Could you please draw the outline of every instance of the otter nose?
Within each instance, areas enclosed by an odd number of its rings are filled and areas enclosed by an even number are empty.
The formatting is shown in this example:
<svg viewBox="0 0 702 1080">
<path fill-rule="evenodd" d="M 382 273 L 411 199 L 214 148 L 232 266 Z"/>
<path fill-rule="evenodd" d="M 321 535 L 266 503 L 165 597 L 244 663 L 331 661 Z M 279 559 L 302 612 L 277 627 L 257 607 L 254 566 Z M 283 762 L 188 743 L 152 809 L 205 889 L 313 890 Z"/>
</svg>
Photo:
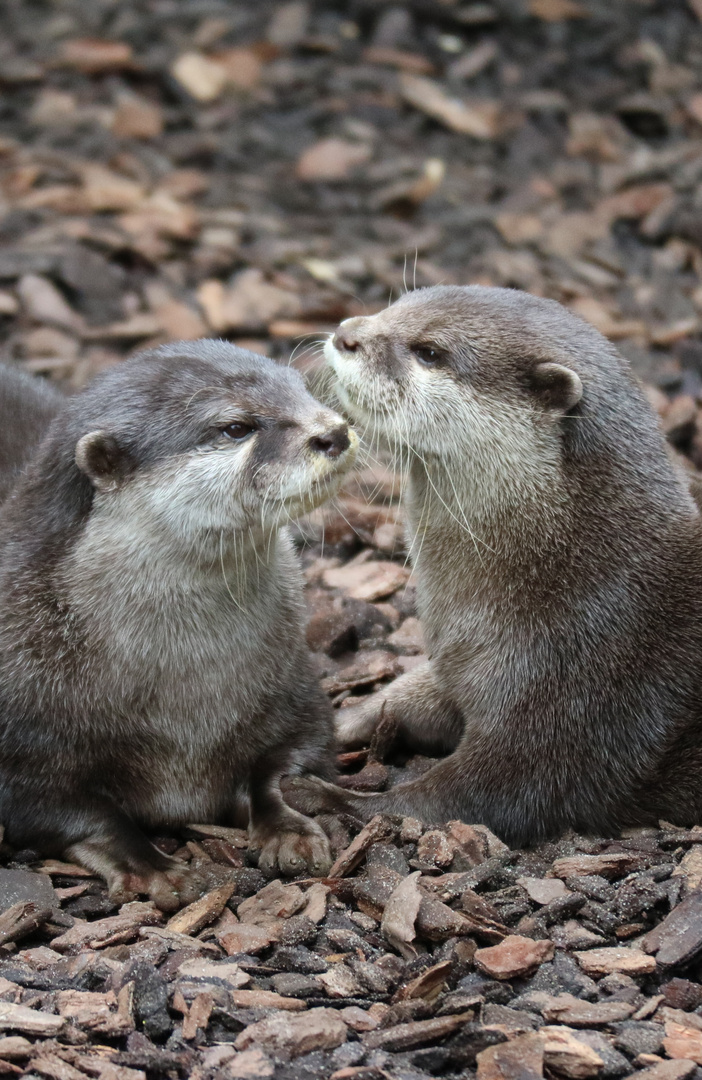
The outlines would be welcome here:
<svg viewBox="0 0 702 1080">
<path fill-rule="evenodd" d="M 355 352 L 358 348 L 360 343 L 357 335 L 350 329 L 345 329 L 339 328 L 334 335 L 333 342 L 334 346 L 341 351 L 350 352 Z"/>
<path fill-rule="evenodd" d="M 359 332 L 363 323 L 363 317 L 354 317 L 343 321 L 335 332 L 332 343 L 339 351 L 352 352 L 357 351 L 361 344 L 361 336 Z"/>
<path fill-rule="evenodd" d="M 340 425 L 319 436 L 315 436 L 309 440 L 309 446 L 314 452 L 323 454 L 327 457 L 332 458 L 338 457 L 348 449 L 350 445 L 349 432 L 347 425 Z"/>
</svg>

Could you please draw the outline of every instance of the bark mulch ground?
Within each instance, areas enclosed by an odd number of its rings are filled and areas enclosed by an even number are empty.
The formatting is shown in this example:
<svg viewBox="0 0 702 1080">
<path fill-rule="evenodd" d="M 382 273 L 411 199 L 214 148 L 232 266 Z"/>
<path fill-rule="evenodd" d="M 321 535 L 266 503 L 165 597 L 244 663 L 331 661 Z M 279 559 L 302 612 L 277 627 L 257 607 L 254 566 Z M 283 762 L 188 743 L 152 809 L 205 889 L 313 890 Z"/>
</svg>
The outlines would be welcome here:
<svg viewBox="0 0 702 1080">
<path fill-rule="evenodd" d="M 343 317 L 377 310 L 404 288 L 442 282 L 483 282 L 522 288 L 563 301 L 617 342 L 646 383 L 670 440 L 692 468 L 702 466 L 702 8 L 701 0 L 439 0 L 312 2 L 5 0 L 0 55 L 0 333 L 2 357 L 73 390 L 134 349 L 172 339 L 218 335 L 309 368 L 317 364 L 316 341 Z M 242 831 L 195 823 L 179 836 L 157 838 L 163 849 L 197 863 L 210 884 L 204 899 L 168 919 L 146 901 L 115 908 L 101 883 L 80 868 L 1 847 L 0 891 L 0 1073 L 65 1080 L 197 1077 L 368 1080 L 477 1075 L 483 1080 L 640 1076 L 650 1080 L 702 1077 L 702 827 L 635 830 L 617 838 L 573 835 L 529 851 L 510 850 L 480 825 L 454 822 L 430 830 L 416 820 L 378 817 L 364 827 L 350 818 L 323 818 L 338 860 L 324 881 L 267 881 Z M 309 642 L 333 702 L 373 691 L 422 660 L 423 647 L 402 540 L 397 481 L 379 465 L 367 466 L 350 481 L 338 508 L 319 513 L 298 530 L 310 604 Z M 385 760 L 379 745 L 339 758 L 346 785 L 375 791 L 427 766 L 427 759 Z"/>
</svg>

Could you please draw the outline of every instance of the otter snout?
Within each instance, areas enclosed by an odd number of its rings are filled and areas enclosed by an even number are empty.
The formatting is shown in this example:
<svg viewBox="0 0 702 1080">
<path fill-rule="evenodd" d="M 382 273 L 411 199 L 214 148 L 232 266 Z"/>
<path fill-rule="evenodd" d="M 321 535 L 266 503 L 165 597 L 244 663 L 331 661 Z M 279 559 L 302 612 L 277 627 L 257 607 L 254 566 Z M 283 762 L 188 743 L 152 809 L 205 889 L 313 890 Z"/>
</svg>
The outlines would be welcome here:
<svg viewBox="0 0 702 1080">
<path fill-rule="evenodd" d="M 308 443 L 309 447 L 315 452 L 333 459 L 342 455 L 349 447 L 351 443 L 348 425 L 344 424 L 339 424 L 325 433 L 311 438 Z"/>
<path fill-rule="evenodd" d="M 345 352 L 356 352 L 359 348 L 361 344 L 361 330 L 364 320 L 362 315 L 343 321 L 333 336 L 332 343 L 337 350 Z"/>
</svg>

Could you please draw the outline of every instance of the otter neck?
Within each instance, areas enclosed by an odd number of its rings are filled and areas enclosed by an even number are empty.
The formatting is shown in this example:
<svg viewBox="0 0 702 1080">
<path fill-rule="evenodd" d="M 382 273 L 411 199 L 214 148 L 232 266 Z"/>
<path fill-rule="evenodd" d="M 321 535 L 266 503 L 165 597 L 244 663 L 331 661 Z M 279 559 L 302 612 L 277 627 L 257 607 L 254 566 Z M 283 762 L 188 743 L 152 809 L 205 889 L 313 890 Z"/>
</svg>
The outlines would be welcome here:
<svg viewBox="0 0 702 1080">
<path fill-rule="evenodd" d="M 257 594 L 275 579 L 282 548 L 287 548 L 287 539 L 275 531 L 204 529 L 191 539 L 169 533 L 159 522 L 139 521 L 138 528 L 122 514 L 92 513 L 82 533 L 78 536 L 66 561 L 64 578 L 69 594 L 80 607 L 84 597 L 94 606 L 96 595 L 124 597 L 125 591 L 154 598 L 205 592 L 211 596 L 221 594 L 223 603 L 233 603 L 242 610 L 254 604 Z"/>
<path fill-rule="evenodd" d="M 410 467 L 405 502 L 410 533 L 411 555 L 416 564 L 422 561 L 428 543 L 431 552 L 437 543 L 465 561 L 466 569 L 474 561 L 484 570 L 487 561 L 505 568 L 515 559 L 520 566 L 530 557 L 538 561 L 567 530 L 572 508 L 565 481 L 559 465 L 550 463 L 533 475 L 526 470 L 514 469 L 509 476 L 494 476 L 476 469 L 473 477 L 464 464 L 437 458 L 414 459 Z"/>
</svg>

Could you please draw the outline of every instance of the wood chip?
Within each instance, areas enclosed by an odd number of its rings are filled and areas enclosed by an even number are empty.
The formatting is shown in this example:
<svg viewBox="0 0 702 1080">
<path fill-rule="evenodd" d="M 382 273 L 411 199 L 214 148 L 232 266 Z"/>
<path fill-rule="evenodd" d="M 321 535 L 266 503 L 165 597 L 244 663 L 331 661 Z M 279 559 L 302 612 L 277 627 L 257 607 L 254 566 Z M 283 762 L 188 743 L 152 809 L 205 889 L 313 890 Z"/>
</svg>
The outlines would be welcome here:
<svg viewBox="0 0 702 1080">
<path fill-rule="evenodd" d="M 641 857 L 634 854 L 615 854 L 589 855 L 579 855 L 558 859 L 553 862 L 552 869 L 553 875 L 560 878 L 597 875 L 610 879 L 619 878 L 637 869 L 643 869 Z"/>
<path fill-rule="evenodd" d="M 604 1059 L 566 1027 L 552 1027 L 546 1026 L 539 1031 L 539 1035 L 544 1039 L 544 1064 L 559 1074 L 575 1080 L 584 1080 L 588 1077 L 596 1076 L 604 1066 Z"/>
<path fill-rule="evenodd" d="M 411 945 L 416 936 L 415 923 L 423 897 L 418 882 L 422 872 L 417 871 L 404 878 L 392 893 L 385 906 L 381 924 L 382 933 L 388 942 L 407 960 L 416 956 L 416 949 Z"/>
<path fill-rule="evenodd" d="M 112 131 L 118 138 L 131 138 L 147 140 L 159 136 L 163 130 L 164 118 L 161 107 L 145 99 L 134 96 L 121 100 L 118 105 L 112 123 Z"/>
<path fill-rule="evenodd" d="M 17 941 L 33 932 L 50 920 L 53 912 L 52 908 L 45 905 L 38 904 L 31 901 L 20 901 L 0 914 L 0 944 Z"/>
<path fill-rule="evenodd" d="M 64 41 L 61 46 L 60 61 L 63 65 L 70 67 L 89 75 L 124 69 L 133 66 L 133 56 L 131 46 L 125 42 L 92 38 L 77 38 Z"/>
<path fill-rule="evenodd" d="M 255 955 L 261 952 L 280 939 L 284 924 L 283 920 L 279 920 L 271 923 L 265 927 L 246 923 L 228 927 L 222 932 L 216 931 L 217 940 L 228 955 L 235 955 L 242 954 Z"/>
<path fill-rule="evenodd" d="M 531 15 L 548 22 L 557 22 L 566 19 L 581 18 L 587 15 L 586 9 L 574 0 L 529 0 L 528 10 Z"/>
<path fill-rule="evenodd" d="M 521 877 L 516 880 L 526 891 L 530 899 L 541 905 L 545 905 L 556 899 L 569 895 L 569 891 L 563 882 L 557 878 L 539 878 Z"/>
<path fill-rule="evenodd" d="M 234 1007 L 243 1008 L 281 1009 L 285 1011 L 301 1011 L 307 1009 L 307 1003 L 302 999 L 283 996 L 273 991 L 257 989 L 250 990 L 246 989 L 230 990 L 230 999 Z"/>
<path fill-rule="evenodd" d="M 161 914 L 152 902 L 141 902 L 135 901 L 122 906 L 118 915 L 91 922 L 76 919 L 74 926 L 62 934 L 52 940 L 52 948 L 60 952 L 76 953 L 86 946 L 92 949 L 98 949 L 135 940 L 142 926 L 154 926 L 162 921 Z"/>
<path fill-rule="evenodd" d="M 36 321 L 48 323 L 75 331 L 80 325 L 80 320 L 76 313 L 71 309 L 63 296 L 53 283 L 46 278 L 32 274 L 28 274 L 20 279 L 17 288 L 19 297 L 28 315 Z"/>
<path fill-rule="evenodd" d="M 128 1033 L 134 1026 L 132 1019 L 119 1010 L 117 998 L 113 992 L 101 993 L 79 990 L 63 990 L 57 992 L 56 1002 L 59 1015 L 68 1019 L 89 1031 L 98 1034 L 114 1037 Z"/>
<path fill-rule="evenodd" d="M 189 94 L 199 102 L 206 103 L 216 100 L 223 92 L 228 82 L 228 73 L 225 65 L 198 52 L 192 51 L 183 54 L 176 59 L 171 67 L 171 74 Z"/>
<path fill-rule="evenodd" d="M 621 947 L 614 947 L 575 952 L 575 956 L 582 970 L 588 975 L 601 976 L 619 972 L 633 976 L 653 973 L 656 968 L 656 962 L 653 957 L 649 956 L 637 949 Z"/>
<path fill-rule="evenodd" d="M 393 1052 L 399 1052 L 430 1044 L 451 1034 L 473 1018 L 473 1012 L 459 1014 L 405 1023 L 367 1033 L 362 1036 L 362 1042 L 367 1049 L 381 1049 Z"/>
<path fill-rule="evenodd" d="M 305 904 L 305 895 L 299 887 L 293 884 L 285 885 L 279 879 L 275 879 L 262 888 L 258 893 L 242 902 L 237 909 L 237 913 L 242 923 L 248 923 L 265 926 L 276 920 L 286 919 L 298 913 Z"/>
<path fill-rule="evenodd" d="M 675 1059 L 677 1060 L 662 1061 L 636 1073 L 637 1080 L 687 1080 L 696 1070 L 695 1061 L 690 1059 Z"/>
<path fill-rule="evenodd" d="M 450 96 L 439 83 L 424 77 L 403 73 L 400 77 L 400 93 L 407 103 L 424 112 L 453 131 L 482 140 L 492 139 L 498 134 L 500 122 L 500 105 L 494 101 L 476 101 L 469 103 Z"/>
<path fill-rule="evenodd" d="M 305 906 L 300 913 L 316 924 L 320 923 L 325 917 L 327 910 L 327 901 L 330 891 L 329 887 L 320 882 L 312 885 L 305 893 Z"/>
<path fill-rule="evenodd" d="M 235 888 L 234 882 L 216 888 L 183 909 L 171 918 L 166 925 L 166 929 L 178 933 L 192 935 L 211 923 L 222 913 L 229 898 L 234 892 Z"/>
<path fill-rule="evenodd" d="M 476 1055 L 478 1080 L 540 1080 L 543 1076 L 544 1050 L 544 1039 L 537 1033 L 528 1033 L 502 1044 L 491 1046 Z"/>
<path fill-rule="evenodd" d="M 336 1010 L 325 1008 L 315 1008 L 294 1017 L 287 1013 L 279 1013 L 256 1023 L 250 1024 L 237 1036 L 234 1046 L 239 1050 L 244 1050 L 257 1043 L 277 1055 L 293 1058 L 322 1049 L 332 1049 L 346 1041 L 347 1029 Z"/>
<path fill-rule="evenodd" d="M 331 965 L 328 971 L 317 976 L 317 980 L 330 998 L 353 998 L 363 993 L 363 988 L 349 968 L 344 963 L 336 963 Z"/>
<path fill-rule="evenodd" d="M 187 1040 L 195 1039 L 199 1029 L 204 1031 L 207 1027 L 214 1004 L 213 996 L 205 991 L 196 995 L 183 1019 L 182 1032 L 183 1038 Z"/>
<path fill-rule="evenodd" d="M 399 564 L 387 561 L 369 560 L 364 558 L 352 560 L 343 567 L 326 570 L 323 575 L 324 582 L 328 587 L 341 589 L 354 599 L 372 602 L 392 595 L 407 583 L 410 576 L 410 569 Z"/>
<path fill-rule="evenodd" d="M 338 857 L 330 869 L 328 877 L 333 878 L 344 877 L 352 872 L 361 863 L 368 849 L 372 844 L 388 840 L 395 835 L 395 828 L 387 817 L 383 815 L 375 815 L 356 836 L 349 845 Z"/>
<path fill-rule="evenodd" d="M 530 974 L 541 964 L 552 959 L 556 950 L 551 940 L 534 940 L 517 935 L 511 935 L 495 946 L 478 950 L 475 954 L 475 962 L 478 969 L 497 979 L 509 979 Z"/>
<path fill-rule="evenodd" d="M 392 999 L 393 1003 L 405 1000 L 413 1000 L 421 998 L 432 1002 L 441 992 L 447 980 L 452 964 L 449 960 L 438 963 L 425 970 L 419 975 L 398 989 Z"/>
<path fill-rule="evenodd" d="M 593 1027 L 603 1024 L 608 1024 L 628 1019 L 635 1011 L 634 1006 L 625 1002 L 617 1001 L 588 1002 L 567 993 L 554 997 L 550 1003 L 543 1008 L 542 1013 L 545 1019 L 577 1027 Z"/>
<path fill-rule="evenodd" d="M 702 889 L 697 889 L 673 909 L 665 919 L 646 935 L 643 942 L 644 949 L 649 953 L 655 953 L 657 963 L 665 967 L 688 963 L 702 951 Z"/>
<path fill-rule="evenodd" d="M 188 824 L 187 829 L 203 837 L 210 838 L 221 839 L 231 843 L 234 847 L 243 848 L 248 848 L 248 835 L 245 829 L 240 829 L 216 825 Z"/>
<path fill-rule="evenodd" d="M 299 179 L 305 181 L 336 181 L 345 179 L 354 169 L 370 160 L 373 152 L 368 144 L 354 143 L 338 138 L 327 138 L 314 144 L 302 153 L 296 165 L 296 174 Z"/>
<path fill-rule="evenodd" d="M 662 1042 L 666 1053 L 670 1058 L 691 1060 L 702 1066 L 702 1032 L 694 1028 L 668 1021 L 665 1026 L 666 1036 Z"/>
<path fill-rule="evenodd" d="M 51 1036 L 58 1034 L 65 1027 L 66 1021 L 64 1017 L 38 1011 L 25 1006 L 4 1001 L 0 1001 L 0 1029 L 18 1031 L 28 1035 Z"/>
<path fill-rule="evenodd" d="M 32 1070 L 43 1076 L 49 1077 L 53 1080 L 84 1080 L 85 1074 L 57 1055 L 51 1054 L 44 1050 L 40 1050 L 39 1055 L 32 1060 Z"/>
<path fill-rule="evenodd" d="M 685 885 L 685 895 L 689 894 L 702 887 L 702 848 L 698 847 L 692 847 L 683 857 L 682 859 L 672 872 L 671 877 L 683 877 Z"/>
</svg>

